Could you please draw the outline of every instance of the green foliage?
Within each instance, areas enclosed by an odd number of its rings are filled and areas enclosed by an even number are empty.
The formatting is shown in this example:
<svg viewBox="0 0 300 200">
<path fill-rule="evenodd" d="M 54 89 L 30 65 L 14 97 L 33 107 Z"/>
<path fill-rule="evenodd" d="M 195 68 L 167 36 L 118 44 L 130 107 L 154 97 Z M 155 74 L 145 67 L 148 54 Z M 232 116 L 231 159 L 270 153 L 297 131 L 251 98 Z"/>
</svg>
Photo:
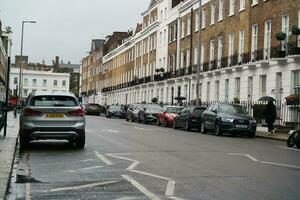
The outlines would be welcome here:
<svg viewBox="0 0 300 200">
<path fill-rule="evenodd" d="M 287 36 L 286 33 L 282 32 L 280 32 L 276 34 L 276 39 L 279 41 L 284 41 L 285 40 Z"/>
<path fill-rule="evenodd" d="M 293 36 L 294 35 L 298 35 L 296 36 L 300 35 L 300 28 L 296 27 L 298 26 L 293 26 L 292 31 Z"/>
<path fill-rule="evenodd" d="M 157 99 L 156 97 L 152 99 L 151 102 L 155 104 L 158 102 L 158 97 Z"/>
</svg>

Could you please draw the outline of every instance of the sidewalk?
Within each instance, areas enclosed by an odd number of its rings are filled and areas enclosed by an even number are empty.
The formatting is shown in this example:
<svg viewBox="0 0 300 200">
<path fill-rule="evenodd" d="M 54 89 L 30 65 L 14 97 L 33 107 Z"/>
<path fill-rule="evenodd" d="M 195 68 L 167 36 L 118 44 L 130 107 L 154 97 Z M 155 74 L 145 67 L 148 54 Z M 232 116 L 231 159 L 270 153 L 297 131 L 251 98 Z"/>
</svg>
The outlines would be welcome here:
<svg viewBox="0 0 300 200">
<path fill-rule="evenodd" d="M 268 128 L 266 127 L 257 127 L 257 130 L 256 137 L 271 139 L 276 140 L 283 141 L 287 141 L 287 140 L 289 136 L 288 134 L 284 133 L 275 133 L 271 134 L 268 132 Z"/>
<path fill-rule="evenodd" d="M 0 133 L 0 200 L 5 199 L 6 194 L 9 186 L 10 181 L 10 177 L 13 165 L 15 153 L 15 149 L 17 144 L 18 134 L 18 119 L 14 119 L 12 113 L 8 113 L 8 119 L 7 136 L 5 139 L 3 136 L 4 131 L 3 129 Z"/>
</svg>

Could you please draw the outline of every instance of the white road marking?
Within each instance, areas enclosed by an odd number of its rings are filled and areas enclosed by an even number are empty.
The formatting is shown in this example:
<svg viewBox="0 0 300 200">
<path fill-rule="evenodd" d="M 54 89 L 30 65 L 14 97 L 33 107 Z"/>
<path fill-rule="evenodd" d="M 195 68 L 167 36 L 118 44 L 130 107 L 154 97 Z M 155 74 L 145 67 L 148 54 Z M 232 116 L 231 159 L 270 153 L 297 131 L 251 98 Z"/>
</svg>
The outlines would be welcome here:
<svg viewBox="0 0 300 200">
<path fill-rule="evenodd" d="M 93 167 L 89 167 L 80 169 L 78 170 L 86 171 L 96 169 L 102 168 L 105 166 L 95 166 Z"/>
<path fill-rule="evenodd" d="M 135 161 L 126 169 L 128 170 L 132 170 L 139 164 L 141 163 L 139 161 Z"/>
<path fill-rule="evenodd" d="M 145 131 L 151 131 L 153 129 L 147 129 L 140 127 L 134 127 L 135 129 Z"/>
<path fill-rule="evenodd" d="M 175 185 L 176 184 L 175 181 L 168 181 L 167 188 L 165 192 L 165 195 L 168 196 L 173 196 L 174 195 Z"/>
<path fill-rule="evenodd" d="M 122 175 L 122 177 L 132 184 L 135 187 L 141 192 L 151 199 L 152 200 L 160 200 L 160 198 L 154 194 L 152 193 L 142 185 L 131 177 L 127 175 Z"/>
<path fill-rule="evenodd" d="M 170 197 L 166 197 L 173 200 L 184 200 L 184 199 L 173 196 L 168 196 Z"/>
<path fill-rule="evenodd" d="M 135 200 L 139 198 L 136 197 L 123 197 L 115 199 L 116 200 Z"/>
<path fill-rule="evenodd" d="M 278 146 L 282 149 L 296 151 L 300 151 L 300 149 L 293 148 L 281 146 Z"/>
<path fill-rule="evenodd" d="M 109 166 L 114 164 L 103 155 L 102 156 L 99 152 L 95 151 L 95 155 L 100 159 L 107 165 Z"/>
<path fill-rule="evenodd" d="M 257 161 L 259 160 L 254 157 L 248 154 L 241 154 L 233 153 L 229 153 L 226 155 L 235 156 L 243 156 L 247 157 L 253 161 L 255 162 L 259 162 Z"/>
<path fill-rule="evenodd" d="M 290 165 L 278 163 L 265 161 L 260 161 L 252 156 L 248 154 L 235 154 L 229 153 L 226 155 L 235 156 L 243 156 L 247 157 L 253 161 L 255 162 L 259 162 L 259 163 L 272 165 L 286 167 L 294 169 L 300 169 L 300 166 Z"/>
<path fill-rule="evenodd" d="M 26 183 L 25 186 L 25 200 L 30 200 L 31 198 L 31 185 L 30 183 Z M 25 171 L 24 171 L 26 176 L 29 177 L 30 177 L 30 173 L 29 162 L 29 154 L 26 154 L 25 163 Z"/>
<path fill-rule="evenodd" d="M 101 182 L 89 184 L 79 186 L 69 187 L 59 188 L 48 190 L 51 192 L 57 192 L 64 191 L 73 190 L 77 190 L 87 188 L 93 187 L 106 185 L 111 184 L 117 183 L 119 181 L 109 181 L 105 182 Z"/>
<path fill-rule="evenodd" d="M 172 179 L 165 177 L 150 173 L 136 170 L 129 170 L 127 171 L 134 172 L 135 173 L 144 175 L 153 177 L 164 180 L 168 181 L 172 180 Z"/>
<path fill-rule="evenodd" d="M 86 162 L 95 161 L 95 159 L 87 159 L 83 160 L 80 160 L 80 162 Z"/>
<path fill-rule="evenodd" d="M 286 167 L 294 169 L 300 169 L 300 166 L 288 165 L 279 163 L 269 162 L 264 161 L 260 161 L 260 163 L 272 165 Z"/>
</svg>

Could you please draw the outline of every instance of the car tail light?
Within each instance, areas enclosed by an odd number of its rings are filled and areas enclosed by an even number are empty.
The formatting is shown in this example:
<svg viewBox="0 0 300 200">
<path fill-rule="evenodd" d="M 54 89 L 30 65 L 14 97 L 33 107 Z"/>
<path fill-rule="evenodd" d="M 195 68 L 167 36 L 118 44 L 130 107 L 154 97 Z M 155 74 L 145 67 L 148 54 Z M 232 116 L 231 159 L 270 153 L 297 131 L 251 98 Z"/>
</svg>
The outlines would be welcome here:
<svg viewBox="0 0 300 200">
<path fill-rule="evenodd" d="M 23 111 L 24 116 L 37 116 L 41 115 L 41 112 L 33 110 L 29 108 L 25 108 Z"/>
<path fill-rule="evenodd" d="M 84 116 L 85 114 L 83 109 L 77 109 L 77 110 L 69 112 L 68 114 L 71 116 Z"/>
</svg>

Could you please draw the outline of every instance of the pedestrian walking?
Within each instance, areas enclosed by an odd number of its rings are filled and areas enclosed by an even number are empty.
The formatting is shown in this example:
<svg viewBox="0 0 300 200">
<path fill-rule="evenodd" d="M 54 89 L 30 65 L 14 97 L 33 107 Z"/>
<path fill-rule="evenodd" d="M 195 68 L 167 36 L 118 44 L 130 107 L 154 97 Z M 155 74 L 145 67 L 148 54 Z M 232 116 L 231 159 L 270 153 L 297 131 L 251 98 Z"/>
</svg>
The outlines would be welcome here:
<svg viewBox="0 0 300 200">
<path fill-rule="evenodd" d="M 265 120 L 267 124 L 268 128 L 268 132 L 273 133 L 274 129 L 274 125 L 273 125 L 275 121 L 276 117 L 276 108 L 274 104 L 273 105 L 273 101 L 269 101 L 267 105 L 266 109 L 264 113 L 265 116 Z"/>
</svg>

